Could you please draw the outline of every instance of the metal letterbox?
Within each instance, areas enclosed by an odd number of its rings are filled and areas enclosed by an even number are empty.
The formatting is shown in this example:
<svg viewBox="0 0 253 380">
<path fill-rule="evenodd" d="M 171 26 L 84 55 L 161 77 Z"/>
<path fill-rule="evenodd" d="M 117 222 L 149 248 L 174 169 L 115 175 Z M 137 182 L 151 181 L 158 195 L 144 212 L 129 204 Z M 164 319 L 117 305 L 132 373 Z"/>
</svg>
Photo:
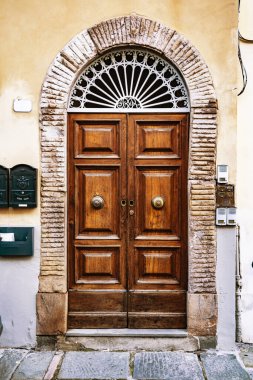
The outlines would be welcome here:
<svg viewBox="0 0 253 380">
<path fill-rule="evenodd" d="M 34 227 L 0 227 L 0 235 L 9 234 L 13 234 L 14 239 L 11 241 L 0 239 L 0 256 L 10 257 L 11 256 L 32 256 L 34 251 Z"/>
<path fill-rule="evenodd" d="M 6 168 L 0 165 L 0 208 L 4 208 L 8 207 L 8 188 L 9 174 L 9 170 Z"/>
<path fill-rule="evenodd" d="M 19 208 L 32 208 L 37 206 L 37 169 L 34 168 L 28 165 L 20 164 L 22 165 L 17 165 L 10 169 L 9 195 L 9 203 L 10 207 Z"/>
<path fill-rule="evenodd" d="M 219 184 L 217 185 L 216 194 L 216 206 L 219 207 L 234 207 L 235 203 L 234 190 L 234 185 L 228 184 Z"/>
</svg>

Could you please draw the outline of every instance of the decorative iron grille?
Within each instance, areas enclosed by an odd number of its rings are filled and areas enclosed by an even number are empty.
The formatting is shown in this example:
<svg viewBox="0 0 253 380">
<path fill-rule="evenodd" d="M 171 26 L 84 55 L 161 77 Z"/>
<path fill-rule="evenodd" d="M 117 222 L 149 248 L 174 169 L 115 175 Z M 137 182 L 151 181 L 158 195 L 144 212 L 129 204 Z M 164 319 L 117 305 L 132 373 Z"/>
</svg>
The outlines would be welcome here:
<svg viewBox="0 0 253 380">
<path fill-rule="evenodd" d="M 72 90 L 69 103 L 69 108 L 85 109 L 96 108 L 121 109 L 125 111 L 139 109 L 146 110 L 159 108 L 180 111 L 185 111 L 189 110 L 189 102 L 187 90 L 183 80 L 179 72 L 168 62 L 157 55 L 147 51 L 128 48 L 110 52 L 94 61 L 91 65 L 87 67 L 77 80 Z"/>
</svg>

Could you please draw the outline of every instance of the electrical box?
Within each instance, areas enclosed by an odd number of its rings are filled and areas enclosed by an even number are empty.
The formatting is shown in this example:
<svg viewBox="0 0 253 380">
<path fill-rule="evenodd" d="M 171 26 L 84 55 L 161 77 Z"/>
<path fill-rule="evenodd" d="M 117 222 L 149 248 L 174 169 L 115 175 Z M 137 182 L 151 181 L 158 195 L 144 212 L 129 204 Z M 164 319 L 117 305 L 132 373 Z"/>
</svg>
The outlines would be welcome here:
<svg viewBox="0 0 253 380">
<path fill-rule="evenodd" d="M 37 206 L 37 169 L 34 168 L 28 165 L 21 164 L 17 165 L 10 169 L 9 192 L 9 206 L 16 208 L 32 208 Z"/>
<path fill-rule="evenodd" d="M 6 208 L 9 206 L 8 197 L 8 190 L 9 174 L 9 170 L 3 166 L 0 165 L 0 208 Z"/>
<path fill-rule="evenodd" d="M 228 183 L 228 165 L 218 165 L 217 168 L 217 182 L 220 183 Z"/>
<path fill-rule="evenodd" d="M 22 99 L 18 98 L 14 100 L 13 105 L 13 110 L 16 112 L 21 112 L 25 113 L 33 111 L 32 110 L 32 101 L 28 99 Z"/>
<path fill-rule="evenodd" d="M 227 220 L 227 215 L 226 208 L 217 208 L 216 211 L 216 225 L 219 226 L 226 226 Z"/>
<path fill-rule="evenodd" d="M 13 256 L 32 256 L 34 249 L 34 227 L 0 227 L 0 256 L 4 256 L 8 257 Z M 13 235 L 13 239 L 9 238 L 7 240 L 3 237 L 7 235 Z"/>
<path fill-rule="evenodd" d="M 237 217 L 236 213 L 237 215 L 236 208 L 234 207 L 230 208 L 227 208 L 227 225 L 231 226 L 235 226 L 237 221 Z"/>
</svg>

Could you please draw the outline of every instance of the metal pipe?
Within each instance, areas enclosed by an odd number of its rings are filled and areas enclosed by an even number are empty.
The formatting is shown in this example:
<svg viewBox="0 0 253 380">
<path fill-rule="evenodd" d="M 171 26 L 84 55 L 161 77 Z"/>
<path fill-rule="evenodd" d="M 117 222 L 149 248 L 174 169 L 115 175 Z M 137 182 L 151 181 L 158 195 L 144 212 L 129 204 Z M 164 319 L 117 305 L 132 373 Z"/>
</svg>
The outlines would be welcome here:
<svg viewBox="0 0 253 380">
<path fill-rule="evenodd" d="M 236 342 L 240 342 L 242 341 L 241 320 L 241 297 L 242 281 L 241 272 L 240 251 L 240 227 L 237 223 L 236 228 L 236 271 L 235 275 L 236 285 Z"/>
</svg>

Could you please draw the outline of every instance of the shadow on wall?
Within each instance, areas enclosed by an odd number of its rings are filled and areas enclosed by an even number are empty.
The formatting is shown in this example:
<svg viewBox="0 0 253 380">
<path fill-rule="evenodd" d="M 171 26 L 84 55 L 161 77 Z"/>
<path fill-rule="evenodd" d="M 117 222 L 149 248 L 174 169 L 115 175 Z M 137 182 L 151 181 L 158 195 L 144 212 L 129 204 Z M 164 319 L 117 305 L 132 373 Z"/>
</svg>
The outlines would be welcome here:
<svg viewBox="0 0 253 380">
<path fill-rule="evenodd" d="M 2 325 L 1 315 L 0 318 L 0 336 L 1 336 L 3 329 L 3 323 Z"/>
</svg>

